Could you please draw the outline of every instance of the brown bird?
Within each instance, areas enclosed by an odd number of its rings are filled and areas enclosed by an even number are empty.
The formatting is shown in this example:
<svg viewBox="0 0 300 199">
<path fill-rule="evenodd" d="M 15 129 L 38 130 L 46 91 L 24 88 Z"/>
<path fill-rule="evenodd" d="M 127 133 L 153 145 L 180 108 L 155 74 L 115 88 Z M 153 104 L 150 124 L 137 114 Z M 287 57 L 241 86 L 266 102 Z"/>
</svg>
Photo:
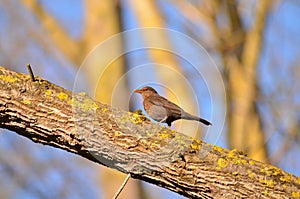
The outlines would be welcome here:
<svg viewBox="0 0 300 199">
<path fill-rule="evenodd" d="M 167 123 L 170 128 L 172 122 L 179 119 L 193 120 L 198 121 L 206 125 L 213 125 L 208 121 L 206 120 L 196 116 L 194 116 L 186 112 L 181 108 L 175 104 L 171 102 L 165 98 L 159 95 L 156 90 L 155 90 L 151 87 L 147 86 L 143 88 L 135 90 L 133 91 L 141 94 L 143 98 L 143 105 L 145 110 L 150 117 L 156 121 L 164 123 Z"/>
</svg>

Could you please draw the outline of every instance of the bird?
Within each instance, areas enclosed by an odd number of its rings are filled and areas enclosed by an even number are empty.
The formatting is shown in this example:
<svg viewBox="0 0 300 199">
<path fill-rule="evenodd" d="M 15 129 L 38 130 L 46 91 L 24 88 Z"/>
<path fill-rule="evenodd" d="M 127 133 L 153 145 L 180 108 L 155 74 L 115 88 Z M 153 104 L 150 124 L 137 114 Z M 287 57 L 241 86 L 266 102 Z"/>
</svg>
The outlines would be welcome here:
<svg viewBox="0 0 300 199">
<path fill-rule="evenodd" d="M 174 103 L 163 97 L 158 94 L 156 90 L 149 86 L 142 87 L 144 88 L 134 90 L 135 93 L 138 93 L 142 95 L 144 108 L 148 115 L 154 120 L 160 123 L 167 123 L 168 126 L 171 127 L 171 123 L 176 120 L 180 119 L 193 120 L 200 122 L 206 125 L 213 125 L 208 121 L 206 120 L 197 116 L 192 115 L 184 111 L 184 110 Z"/>
</svg>

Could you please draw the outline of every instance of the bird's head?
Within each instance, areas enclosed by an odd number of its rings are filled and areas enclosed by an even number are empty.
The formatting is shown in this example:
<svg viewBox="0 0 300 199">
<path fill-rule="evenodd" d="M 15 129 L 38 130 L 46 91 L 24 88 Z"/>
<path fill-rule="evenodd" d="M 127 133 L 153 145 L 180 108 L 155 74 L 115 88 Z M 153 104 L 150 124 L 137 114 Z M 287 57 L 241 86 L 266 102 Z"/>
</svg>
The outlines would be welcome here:
<svg viewBox="0 0 300 199">
<path fill-rule="evenodd" d="M 157 94 L 157 91 L 151 87 L 149 86 L 145 86 L 147 87 L 144 87 L 140 89 L 134 90 L 134 92 L 139 93 L 144 97 L 142 98 L 145 98 L 149 96 L 151 96 Z"/>
</svg>

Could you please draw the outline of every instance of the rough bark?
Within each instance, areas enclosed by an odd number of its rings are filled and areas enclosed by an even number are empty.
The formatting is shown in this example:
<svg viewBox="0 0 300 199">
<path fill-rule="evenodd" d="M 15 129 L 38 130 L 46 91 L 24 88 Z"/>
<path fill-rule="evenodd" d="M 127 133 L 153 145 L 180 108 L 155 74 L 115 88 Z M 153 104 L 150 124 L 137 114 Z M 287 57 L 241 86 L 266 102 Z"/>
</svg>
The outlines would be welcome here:
<svg viewBox="0 0 300 199">
<path fill-rule="evenodd" d="M 37 76 L 34 83 L 29 76 L 0 68 L 0 127 L 8 129 L 28 138 L 35 142 L 59 148 L 77 154 L 90 160 L 125 173 L 130 173 L 132 177 L 152 183 L 191 198 L 300 198 L 300 179 L 276 167 L 253 160 L 236 150 L 229 150 L 208 144 L 150 122 L 138 112 L 130 113 L 93 101 L 83 93 L 72 93 Z"/>
</svg>

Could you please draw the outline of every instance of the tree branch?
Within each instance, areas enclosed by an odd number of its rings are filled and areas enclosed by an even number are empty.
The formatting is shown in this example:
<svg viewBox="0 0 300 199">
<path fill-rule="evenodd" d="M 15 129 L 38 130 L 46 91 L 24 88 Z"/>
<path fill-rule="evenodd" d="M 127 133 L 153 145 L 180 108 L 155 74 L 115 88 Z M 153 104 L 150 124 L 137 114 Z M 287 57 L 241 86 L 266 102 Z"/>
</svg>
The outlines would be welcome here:
<svg viewBox="0 0 300 199">
<path fill-rule="evenodd" d="M 85 93 L 73 93 L 36 76 L 33 83 L 30 76 L 10 71 L 0 67 L 0 127 L 11 130 L 38 143 L 48 145 L 74 153 L 98 163 L 131 175 L 132 177 L 152 183 L 191 198 L 297 198 L 300 194 L 300 179 L 276 167 L 255 161 L 235 150 L 229 150 L 208 144 L 150 122 L 140 112 L 130 113 L 93 101 Z"/>
</svg>

